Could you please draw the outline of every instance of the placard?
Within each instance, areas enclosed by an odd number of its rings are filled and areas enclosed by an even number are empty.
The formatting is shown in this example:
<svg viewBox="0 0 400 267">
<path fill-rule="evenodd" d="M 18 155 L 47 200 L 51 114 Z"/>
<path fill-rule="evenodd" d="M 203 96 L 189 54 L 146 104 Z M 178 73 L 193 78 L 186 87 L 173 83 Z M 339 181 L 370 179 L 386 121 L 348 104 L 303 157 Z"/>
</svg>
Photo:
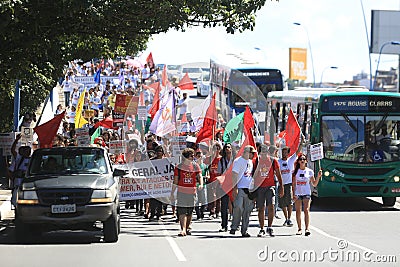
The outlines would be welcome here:
<svg viewBox="0 0 400 267">
<path fill-rule="evenodd" d="M 78 145 L 79 146 L 88 146 L 90 145 L 90 141 L 89 128 L 87 127 L 84 127 L 75 129 L 76 131 L 76 137 Z"/>
<path fill-rule="evenodd" d="M 310 145 L 310 149 L 311 161 L 315 161 L 324 158 L 323 147 L 323 142 L 315 144 L 314 145 Z"/>
<path fill-rule="evenodd" d="M 138 120 L 147 120 L 147 110 L 146 106 L 138 106 L 137 112 L 138 116 Z"/>
</svg>

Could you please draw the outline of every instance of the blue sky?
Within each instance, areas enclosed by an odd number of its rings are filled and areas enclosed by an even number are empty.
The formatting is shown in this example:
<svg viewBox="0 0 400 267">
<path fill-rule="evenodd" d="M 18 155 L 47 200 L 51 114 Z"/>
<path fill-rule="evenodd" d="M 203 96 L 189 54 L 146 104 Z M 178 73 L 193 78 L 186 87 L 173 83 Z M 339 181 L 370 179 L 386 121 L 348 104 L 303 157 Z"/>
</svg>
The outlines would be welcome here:
<svg viewBox="0 0 400 267">
<path fill-rule="evenodd" d="M 251 58 L 256 58 L 271 67 L 280 68 L 285 76 L 288 77 L 289 69 L 289 47 L 309 48 L 308 44 L 307 31 L 309 36 L 313 57 L 315 77 L 316 83 L 320 82 L 322 71 L 324 82 L 342 82 L 346 80 L 351 80 L 353 76 L 362 71 L 369 73 L 370 68 L 367 38 L 361 2 L 364 7 L 368 35 L 370 39 L 371 15 L 371 10 L 400 10 L 400 0 L 280 0 L 279 2 L 266 0 L 266 4 L 257 14 L 255 30 L 231 35 L 226 33 L 223 28 L 206 29 L 199 27 L 188 29 L 184 32 L 170 31 L 164 34 L 154 35 L 144 54 L 152 52 L 155 63 L 178 64 L 201 61 L 209 61 L 210 57 L 218 58 L 227 52 L 241 53 Z M 378 69 L 398 68 L 398 55 L 382 55 Z M 312 82 L 312 65 L 309 52 L 308 56 L 308 82 Z M 378 55 L 372 53 L 372 72 L 375 72 Z M 299 22 L 303 26 L 296 26 L 292 22 Z M 338 69 L 328 69 L 335 65 Z"/>
</svg>

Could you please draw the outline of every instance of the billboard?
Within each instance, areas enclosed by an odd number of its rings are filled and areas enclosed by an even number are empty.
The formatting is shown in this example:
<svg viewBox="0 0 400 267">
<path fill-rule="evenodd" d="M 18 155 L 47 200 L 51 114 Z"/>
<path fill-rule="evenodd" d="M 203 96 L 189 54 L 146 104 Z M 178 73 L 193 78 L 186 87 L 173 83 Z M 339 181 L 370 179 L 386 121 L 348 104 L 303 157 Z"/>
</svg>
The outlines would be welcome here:
<svg viewBox="0 0 400 267">
<path fill-rule="evenodd" d="M 400 41 L 400 11 L 378 10 L 372 10 L 371 25 L 371 39 L 370 52 L 379 54 L 382 47 L 382 54 L 400 54 L 400 46 L 396 45 L 389 45 L 390 42 L 395 41 Z"/>
<path fill-rule="evenodd" d="M 307 78 L 307 49 L 303 48 L 289 48 L 289 79 L 296 80 L 306 80 Z"/>
</svg>

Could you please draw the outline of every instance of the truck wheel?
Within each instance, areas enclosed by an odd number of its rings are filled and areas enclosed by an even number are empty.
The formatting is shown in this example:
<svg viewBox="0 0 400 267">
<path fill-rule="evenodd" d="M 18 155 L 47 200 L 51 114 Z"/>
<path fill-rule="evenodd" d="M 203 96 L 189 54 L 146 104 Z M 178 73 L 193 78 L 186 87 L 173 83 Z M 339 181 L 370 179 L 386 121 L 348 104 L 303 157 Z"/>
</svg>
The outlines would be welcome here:
<svg viewBox="0 0 400 267">
<path fill-rule="evenodd" d="M 105 242 L 117 242 L 118 240 L 118 235 L 120 231 L 120 216 L 118 212 L 114 211 L 112 215 L 105 221 L 103 223 L 103 230 L 104 238 Z"/>
<path fill-rule="evenodd" d="M 31 228 L 29 224 L 24 223 L 20 220 L 17 217 L 15 220 L 15 237 L 17 242 L 20 243 L 28 242 L 31 236 Z"/>
<path fill-rule="evenodd" d="M 396 197 L 382 197 L 383 205 L 386 206 L 394 206 L 396 201 Z"/>
</svg>

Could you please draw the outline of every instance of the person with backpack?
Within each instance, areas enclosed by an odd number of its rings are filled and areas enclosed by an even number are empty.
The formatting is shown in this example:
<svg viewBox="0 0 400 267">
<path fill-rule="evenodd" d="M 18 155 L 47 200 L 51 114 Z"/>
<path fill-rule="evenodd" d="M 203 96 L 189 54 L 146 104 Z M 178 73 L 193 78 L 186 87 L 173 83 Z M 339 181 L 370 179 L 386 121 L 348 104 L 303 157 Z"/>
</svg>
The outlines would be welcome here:
<svg viewBox="0 0 400 267">
<path fill-rule="evenodd" d="M 182 152 L 182 162 L 175 167 L 174 172 L 174 178 L 171 193 L 171 203 L 175 202 L 174 201 L 175 195 L 174 195 L 177 190 L 177 208 L 178 218 L 180 223 L 181 231 L 177 236 L 181 236 L 192 235 L 189 229 L 192 219 L 192 215 L 196 201 L 196 187 L 200 190 L 204 189 L 203 188 L 203 178 L 201 172 L 201 168 L 194 160 L 195 151 L 190 148 L 185 148 Z M 198 188 L 197 186 L 197 182 L 199 183 Z"/>
</svg>

